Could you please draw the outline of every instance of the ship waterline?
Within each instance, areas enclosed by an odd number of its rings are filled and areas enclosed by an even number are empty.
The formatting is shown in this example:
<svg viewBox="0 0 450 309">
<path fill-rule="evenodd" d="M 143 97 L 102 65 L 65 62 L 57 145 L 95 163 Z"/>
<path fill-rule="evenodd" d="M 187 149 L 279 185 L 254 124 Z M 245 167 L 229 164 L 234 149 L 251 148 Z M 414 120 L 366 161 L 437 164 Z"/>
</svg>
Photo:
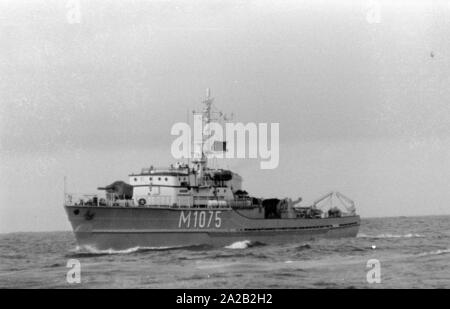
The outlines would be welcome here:
<svg viewBox="0 0 450 309">
<path fill-rule="evenodd" d="M 206 245 L 214 247 L 226 246 L 234 242 L 247 240 L 266 244 L 279 243 L 292 243 L 312 240 L 318 238 L 330 238 L 355 237 L 358 233 L 360 222 L 359 216 L 349 216 L 337 218 L 281 219 L 258 219 L 245 217 L 245 210 L 225 208 L 206 209 L 192 208 L 177 209 L 168 207 L 120 207 L 84 206 L 66 206 L 65 208 L 79 246 L 83 248 L 97 250 L 124 250 L 135 247 L 148 248 L 162 248 L 185 247 L 200 245 Z"/>
</svg>

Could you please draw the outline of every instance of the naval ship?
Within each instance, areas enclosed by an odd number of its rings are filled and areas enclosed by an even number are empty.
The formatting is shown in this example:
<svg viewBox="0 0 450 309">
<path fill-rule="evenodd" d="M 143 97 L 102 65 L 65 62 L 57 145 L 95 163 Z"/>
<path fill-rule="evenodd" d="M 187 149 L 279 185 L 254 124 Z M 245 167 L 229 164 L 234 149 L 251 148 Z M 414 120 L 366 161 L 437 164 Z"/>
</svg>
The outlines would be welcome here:
<svg viewBox="0 0 450 309">
<path fill-rule="evenodd" d="M 145 167 L 140 172 L 129 175 L 129 182 L 116 181 L 106 187 L 99 187 L 99 194 L 77 194 L 65 193 L 64 207 L 74 232 L 79 247 L 91 250 L 124 250 L 132 248 L 160 248 L 187 247 L 200 245 L 219 246 L 226 246 L 238 241 L 260 242 L 266 244 L 307 241 L 320 238 L 356 237 L 359 229 L 361 219 L 356 213 L 354 202 L 339 192 L 331 192 L 320 198 L 308 206 L 300 206 L 301 198 L 294 200 L 290 198 L 266 198 L 253 196 L 242 188 L 243 179 L 240 175 L 228 169 L 210 167 L 207 153 L 200 147 L 200 154 L 185 162 L 178 162 L 165 168 Z M 201 112 L 204 127 L 214 120 L 212 107 L 213 101 L 208 90 Z M 200 146 L 204 144 L 208 138 L 208 132 L 202 132 Z M 341 202 L 340 207 L 324 202 L 336 200 Z"/>
</svg>

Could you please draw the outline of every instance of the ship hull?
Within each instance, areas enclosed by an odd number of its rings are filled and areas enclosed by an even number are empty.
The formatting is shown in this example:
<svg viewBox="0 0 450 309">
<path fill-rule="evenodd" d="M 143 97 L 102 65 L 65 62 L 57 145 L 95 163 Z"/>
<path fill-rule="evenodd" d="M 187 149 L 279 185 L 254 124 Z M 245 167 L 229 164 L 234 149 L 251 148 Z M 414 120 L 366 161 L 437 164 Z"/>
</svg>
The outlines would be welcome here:
<svg viewBox="0 0 450 309">
<path fill-rule="evenodd" d="M 98 250 L 124 250 L 137 247 L 144 248 L 160 248 L 183 247 L 202 245 L 217 247 L 227 246 L 234 242 L 247 240 L 266 244 L 300 242 L 320 238 L 330 238 L 355 237 L 358 233 L 360 222 L 359 216 L 313 219 L 258 219 L 246 217 L 243 213 L 237 210 L 225 209 L 204 209 L 192 208 L 180 209 L 157 207 L 109 207 L 87 206 L 65 206 L 66 212 L 73 229 L 78 245 L 83 248 Z"/>
</svg>

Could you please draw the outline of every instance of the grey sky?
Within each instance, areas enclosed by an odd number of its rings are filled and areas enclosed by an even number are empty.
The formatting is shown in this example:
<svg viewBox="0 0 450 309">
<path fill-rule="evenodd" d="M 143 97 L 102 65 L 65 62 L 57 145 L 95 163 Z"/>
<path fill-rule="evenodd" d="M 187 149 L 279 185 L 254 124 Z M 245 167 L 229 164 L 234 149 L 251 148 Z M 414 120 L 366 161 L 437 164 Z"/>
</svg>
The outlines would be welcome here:
<svg viewBox="0 0 450 309">
<path fill-rule="evenodd" d="M 170 155 L 170 128 L 176 121 L 185 121 L 187 109 L 198 108 L 206 87 L 210 87 L 220 110 L 236 113 L 235 120 L 246 122 L 280 122 L 280 165 L 277 170 L 261 171 L 257 161 L 231 160 L 228 165 L 243 175 L 245 187 L 252 193 L 263 196 L 303 196 L 308 202 L 334 188 L 355 199 L 363 216 L 450 214 L 450 182 L 450 1 L 377 1 L 380 8 L 380 23 L 369 23 L 366 17 L 374 1 L 80 1 L 81 23 L 67 23 L 67 1 L 0 1 L 0 231 L 69 229 L 62 206 L 63 175 L 69 176 L 69 190 L 89 191 L 118 179 L 127 179 L 127 175 L 143 166 L 168 164 L 173 160 Z"/>
</svg>

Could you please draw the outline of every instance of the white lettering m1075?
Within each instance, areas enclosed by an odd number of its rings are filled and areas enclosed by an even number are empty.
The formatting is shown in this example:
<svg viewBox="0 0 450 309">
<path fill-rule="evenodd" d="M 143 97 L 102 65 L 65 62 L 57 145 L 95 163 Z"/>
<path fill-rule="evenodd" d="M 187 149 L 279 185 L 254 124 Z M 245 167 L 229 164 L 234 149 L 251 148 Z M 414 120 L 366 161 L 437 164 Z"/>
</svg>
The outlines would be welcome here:
<svg viewBox="0 0 450 309">
<path fill-rule="evenodd" d="M 222 211 L 181 211 L 180 214 L 178 228 L 185 228 L 189 229 L 190 228 L 197 229 L 216 228 L 220 228 L 222 223 L 221 212 Z"/>
</svg>

